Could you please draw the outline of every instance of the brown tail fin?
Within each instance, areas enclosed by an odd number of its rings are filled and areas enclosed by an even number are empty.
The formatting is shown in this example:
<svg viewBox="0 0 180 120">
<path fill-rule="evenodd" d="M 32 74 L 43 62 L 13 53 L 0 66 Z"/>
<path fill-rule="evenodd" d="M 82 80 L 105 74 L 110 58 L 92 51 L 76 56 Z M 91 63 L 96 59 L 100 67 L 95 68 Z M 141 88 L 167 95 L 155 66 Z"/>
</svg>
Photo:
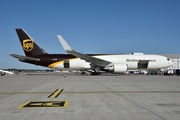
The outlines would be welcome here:
<svg viewBox="0 0 180 120">
<path fill-rule="evenodd" d="M 36 55 L 47 54 L 47 52 L 36 43 L 35 42 L 23 29 L 16 29 L 16 31 L 18 35 L 20 41 L 25 54 L 27 56 L 31 57 Z"/>
</svg>

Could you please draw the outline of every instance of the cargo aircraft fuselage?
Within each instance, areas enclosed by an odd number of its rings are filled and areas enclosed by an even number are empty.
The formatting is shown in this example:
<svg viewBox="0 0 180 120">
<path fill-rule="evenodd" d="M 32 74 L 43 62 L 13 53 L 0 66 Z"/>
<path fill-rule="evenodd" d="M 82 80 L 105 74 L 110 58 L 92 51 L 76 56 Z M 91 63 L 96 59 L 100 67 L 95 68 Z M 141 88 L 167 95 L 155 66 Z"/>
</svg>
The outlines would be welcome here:
<svg viewBox="0 0 180 120">
<path fill-rule="evenodd" d="M 154 55 L 136 54 L 137 53 L 131 54 L 85 54 L 74 51 L 69 45 L 62 37 L 62 36 L 58 35 L 58 38 L 66 52 L 70 54 L 49 54 L 34 41 L 23 29 L 16 29 L 16 31 L 20 40 L 22 47 L 26 56 L 19 55 L 15 54 L 9 54 L 12 56 L 18 59 L 22 62 L 30 63 L 31 64 L 38 65 L 42 66 L 59 70 L 91 70 L 96 73 L 99 73 L 99 71 L 103 71 L 115 73 L 124 73 L 128 70 L 136 70 L 138 69 L 143 70 L 141 69 L 154 70 L 163 69 L 169 67 L 173 65 L 173 62 L 168 58 L 164 56 L 158 55 Z"/>
</svg>

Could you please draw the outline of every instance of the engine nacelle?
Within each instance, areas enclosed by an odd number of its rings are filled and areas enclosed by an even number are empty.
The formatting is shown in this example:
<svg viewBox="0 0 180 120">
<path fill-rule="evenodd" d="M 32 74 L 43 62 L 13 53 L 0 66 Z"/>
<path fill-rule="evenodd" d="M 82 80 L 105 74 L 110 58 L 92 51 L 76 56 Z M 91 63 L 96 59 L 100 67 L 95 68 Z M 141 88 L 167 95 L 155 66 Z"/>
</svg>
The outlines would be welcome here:
<svg viewBox="0 0 180 120">
<path fill-rule="evenodd" d="M 126 73 L 127 72 L 127 68 L 128 68 L 127 64 L 113 63 L 110 64 L 105 67 L 105 71 L 106 70 L 110 72 L 117 73 Z"/>
<path fill-rule="evenodd" d="M 0 75 L 3 76 L 6 74 L 4 72 L 0 72 Z"/>
</svg>

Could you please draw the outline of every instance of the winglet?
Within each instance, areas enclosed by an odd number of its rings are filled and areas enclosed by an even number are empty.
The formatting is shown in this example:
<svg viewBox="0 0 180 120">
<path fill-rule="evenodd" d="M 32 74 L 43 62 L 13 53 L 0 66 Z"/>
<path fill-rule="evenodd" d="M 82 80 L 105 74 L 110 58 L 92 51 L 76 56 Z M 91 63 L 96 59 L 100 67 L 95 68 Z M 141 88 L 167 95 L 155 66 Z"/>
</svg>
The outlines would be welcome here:
<svg viewBox="0 0 180 120">
<path fill-rule="evenodd" d="M 62 36 L 58 35 L 57 36 L 63 47 L 66 52 L 70 52 L 74 51 L 70 46 L 63 38 Z"/>
</svg>

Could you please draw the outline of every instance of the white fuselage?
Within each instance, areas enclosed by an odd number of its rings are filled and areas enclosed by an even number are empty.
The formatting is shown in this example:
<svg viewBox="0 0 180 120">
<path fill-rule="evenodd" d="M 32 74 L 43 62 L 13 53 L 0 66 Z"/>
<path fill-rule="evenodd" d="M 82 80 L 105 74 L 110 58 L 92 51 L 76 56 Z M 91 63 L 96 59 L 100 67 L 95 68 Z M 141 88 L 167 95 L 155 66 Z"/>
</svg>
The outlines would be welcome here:
<svg viewBox="0 0 180 120">
<path fill-rule="evenodd" d="M 115 63 L 126 64 L 127 66 L 127 70 L 145 69 L 153 70 L 158 69 L 166 68 L 172 66 L 173 64 L 173 62 L 172 62 L 166 57 L 158 55 L 100 55 L 96 56 L 92 56 L 98 58 Z M 62 70 L 67 69 L 65 70 L 72 69 L 76 69 L 80 70 L 85 69 L 91 69 L 90 63 L 83 60 L 79 58 L 75 58 L 73 59 L 69 59 L 69 68 L 64 68 L 64 62 L 62 61 L 60 61 L 53 65 L 51 65 L 51 68 Z M 148 61 L 147 63 L 147 67 L 145 68 L 138 67 L 138 65 L 139 61 Z"/>
<path fill-rule="evenodd" d="M 5 73 L 9 74 L 13 74 L 15 73 L 3 70 L 0 69 L 0 75 L 5 75 Z"/>
</svg>

